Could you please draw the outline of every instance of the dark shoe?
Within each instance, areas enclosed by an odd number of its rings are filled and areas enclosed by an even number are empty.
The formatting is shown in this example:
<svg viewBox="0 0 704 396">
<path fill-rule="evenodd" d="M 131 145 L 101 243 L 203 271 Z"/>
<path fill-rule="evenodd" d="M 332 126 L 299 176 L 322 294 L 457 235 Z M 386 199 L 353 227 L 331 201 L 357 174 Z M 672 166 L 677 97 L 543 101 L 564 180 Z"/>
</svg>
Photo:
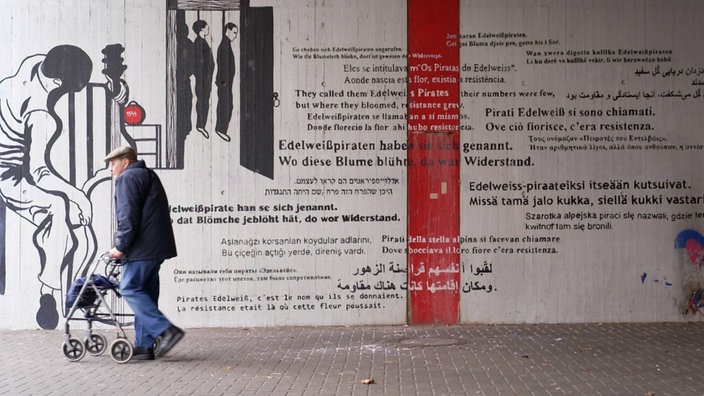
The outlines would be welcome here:
<svg viewBox="0 0 704 396">
<path fill-rule="evenodd" d="M 59 315 L 57 309 L 57 304 L 55 298 L 50 294 L 45 294 L 40 297 L 40 307 L 36 315 L 36 320 L 40 327 L 43 329 L 51 330 L 56 328 L 58 324 L 59 319 Z"/>
<path fill-rule="evenodd" d="M 153 360 L 155 359 L 154 348 L 136 347 L 135 346 L 134 351 L 132 358 L 134 360 Z"/>
<path fill-rule="evenodd" d="M 182 330 L 177 327 L 172 325 L 172 326 L 162 333 L 158 338 L 158 348 L 155 354 L 157 358 L 165 355 L 183 338 L 185 334 Z"/>
</svg>

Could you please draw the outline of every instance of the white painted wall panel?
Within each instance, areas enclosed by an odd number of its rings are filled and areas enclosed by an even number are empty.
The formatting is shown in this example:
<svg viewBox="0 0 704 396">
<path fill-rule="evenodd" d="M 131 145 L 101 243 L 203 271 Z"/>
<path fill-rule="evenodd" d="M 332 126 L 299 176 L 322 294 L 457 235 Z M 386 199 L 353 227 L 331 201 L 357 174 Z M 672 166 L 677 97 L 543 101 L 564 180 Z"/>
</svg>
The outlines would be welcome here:
<svg viewBox="0 0 704 396">
<path fill-rule="evenodd" d="M 178 109 L 193 125 L 180 150 L 174 150 L 177 132 L 170 118 L 176 94 L 169 82 L 176 61 L 166 49 L 171 15 L 162 1 L 11 1 L 5 1 L 0 33 L 4 43 L 0 81 L 15 75 L 23 59 L 66 43 L 82 48 L 94 63 L 90 81 L 96 85 L 92 100 L 85 91 L 76 94 L 75 136 L 60 136 L 48 156 L 56 173 L 90 195 L 94 213 L 90 228 L 76 226 L 76 266 L 110 247 L 112 231 L 112 192 L 101 162 L 107 145 L 125 143 L 119 132 L 107 133 L 105 119 L 119 109 L 105 93 L 101 50 L 108 44 L 122 44 L 129 100 L 138 102 L 147 115 L 142 126 L 125 128 L 136 137 L 160 131 L 160 158 L 148 158 L 168 189 L 180 256 L 163 265 L 161 307 L 181 326 L 235 326 L 395 324 L 406 323 L 406 245 L 405 94 L 406 1 L 255 1 L 250 6 L 273 9 L 272 70 L 273 178 L 243 167 L 242 136 L 258 136 L 258 132 L 242 127 L 242 87 L 254 86 L 252 81 L 242 81 L 245 28 L 236 2 L 229 10 L 212 9 L 221 2 L 205 2 L 200 12 L 180 2 L 190 41 L 196 37 L 190 26 L 200 18 L 212 27 L 206 39 L 214 53 L 222 40 L 221 21 L 235 21 L 241 34 L 231 44 L 236 63 L 230 143 L 215 135 L 218 95 L 214 84 L 210 95 L 206 139 L 195 128 L 196 108 Z M 668 196 L 698 201 L 703 193 L 699 169 L 703 57 L 697 46 L 703 9 L 696 1 L 503 1 L 461 0 L 462 129 L 461 176 L 461 323 L 496 323 L 692 320 L 683 314 L 690 293 L 699 287 L 701 203 L 667 202 Z M 0 302 L 0 328 L 35 328 L 41 294 L 53 294 L 59 305 L 65 290 L 48 291 L 37 279 L 41 260 L 33 238 L 37 226 L 10 209 L 5 220 L 5 287 Z M 526 191 L 534 183 L 571 183 L 583 189 Z M 524 166 L 484 166 L 475 161 L 528 159 Z M 650 125 L 649 131 L 605 130 L 606 125 Z M 684 230 L 691 230 L 688 248 L 674 246 Z M 606 115 L 612 110 L 643 110 L 640 116 Z M 67 98 L 57 105 L 59 117 L 69 119 Z M 551 115 L 527 116 L 526 109 L 556 111 Z M 0 98 L 18 97 L 20 90 L 0 90 Z M 638 214 L 664 214 L 665 219 L 638 219 Z M 345 221 L 342 216 L 372 216 L 367 221 Z M 555 253 L 521 252 L 525 248 L 555 249 Z M 609 190 L 595 187 L 594 183 L 624 184 Z M 544 124 L 563 126 L 565 130 L 537 130 Z M 482 150 L 482 143 L 498 143 L 498 149 Z M 71 189 L 66 196 L 77 201 L 81 193 Z M 50 256 L 47 265 L 58 266 L 59 258 Z M 594 124 L 596 131 L 577 131 Z M 637 187 L 650 181 L 658 187 Z M 530 238 L 554 238 L 548 243 Z M 193 77 L 187 90 L 195 92 Z M 663 53 L 639 54 L 644 49 Z M 497 206 L 482 200 L 496 198 Z"/>
<path fill-rule="evenodd" d="M 700 285 L 699 262 L 682 256 L 684 249 L 675 247 L 675 239 L 686 229 L 699 230 L 699 203 L 667 202 L 678 197 L 701 197 L 701 178 L 696 170 L 701 148 L 698 129 L 701 104 L 700 71 L 703 57 L 692 40 L 699 28 L 692 23 L 703 10 L 691 2 L 566 2 L 480 1 L 462 3 L 463 63 L 468 68 L 462 88 L 466 95 L 462 100 L 474 129 L 463 135 L 463 143 L 509 143 L 498 150 L 482 151 L 480 145 L 462 154 L 466 158 L 532 159 L 520 166 L 463 166 L 462 171 L 462 232 L 468 241 L 463 244 L 465 270 L 491 267 L 491 273 L 465 271 L 462 310 L 462 322 L 512 323 L 682 320 L 689 295 Z M 565 184 L 563 190 L 527 191 L 535 183 L 573 183 L 577 188 Z M 471 79 L 485 75 L 501 82 L 483 83 Z M 498 205 L 484 205 L 475 198 L 496 198 Z M 521 252 L 531 248 L 554 249 L 554 253 Z M 475 64 L 499 68 L 494 71 L 474 71 Z M 552 242 L 529 242 L 526 238 L 560 238 Z M 548 124 L 565 130 L 541 130 L 535 126 Z M 477 188 L 478 183 L 493 183 L 501 187 Z M 484 97 L 491 92 L 503 93 L 503 98 Z M 662 213 L 663 219 L 637 218 Z M 613 189 L 599 188 L 592 183 L 605 183 Z M 690 218 L 672 220 L 676 214 Z M 537 117 L 529 112 L 546 111 Z M 650 182 L 656 187 L 641 187 Z"/>
</svg>

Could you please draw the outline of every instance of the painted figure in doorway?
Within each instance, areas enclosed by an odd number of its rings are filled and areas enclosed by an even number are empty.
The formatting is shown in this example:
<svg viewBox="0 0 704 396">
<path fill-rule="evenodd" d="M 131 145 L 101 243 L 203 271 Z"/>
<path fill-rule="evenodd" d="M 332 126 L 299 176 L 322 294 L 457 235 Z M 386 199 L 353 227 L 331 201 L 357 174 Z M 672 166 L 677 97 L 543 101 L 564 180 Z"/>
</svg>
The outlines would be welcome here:
<svg viewBox="0 0 704 396">
<path fill-rule="evenodd" d="M 185 141 L 187 137 L 192 129 L 191 111 L 193 107 L 193 94 L 191 86 L 191 78 L 194 74 L 194 43 L 188 37 L 189 28 L 185 20 L 185 14 L 182 10 L 176 13 L 176 38 L 177 56 L 175 72 L 176 84 L 176 119 L 177 159 L 176 166 L 179 170 L 184 168 L 184 155 Z"/>
<path fill-rule="evenodd" d="M 216 78 L 218 101 L 216 112 L 217 117 L 215 130 L 218 136 L 228 143 L 231 140 L 228 131 L 233 109 L 233 85 L 236 68 L 234 53 L 232 49 L 232 42 L 237 38 L 238 32 L 237 26 L 230 22 L 225 24 L 223 37 L 217 51 L 217 64 L 218 68 Z"/>
<path fill-rule="evenodd" d="M 196 128 L 205 138 L 209 138 L 209 132 L 205 129 L 209 110 L 209 103 L 213 80 L 214 62 L 212 50 L 206 39 L 210 32 L 210 26 L 203 20 L 197 20 L 192 27 L 197 36 L 194 41 L 194 67 L 195 83 L 196 105 Z"/>
</svg>

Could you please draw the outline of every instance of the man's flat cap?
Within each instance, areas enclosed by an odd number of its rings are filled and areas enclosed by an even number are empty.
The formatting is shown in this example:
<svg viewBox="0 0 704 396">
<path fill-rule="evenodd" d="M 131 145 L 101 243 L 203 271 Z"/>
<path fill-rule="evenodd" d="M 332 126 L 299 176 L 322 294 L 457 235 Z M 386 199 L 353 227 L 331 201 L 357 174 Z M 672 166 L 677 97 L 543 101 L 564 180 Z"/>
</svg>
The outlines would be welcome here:
<svg viewBox="0 0 704 396">
<path fill-rule="evenodd" d="M 122 146 L 117 148 L 112 151 L 103 159 L 107 162 L 111 161 L 113 159 L 123 158 L 127 158 L 131 160 L 137 160 L 137 154 L 134 148 L 126 145 L 127 146 Z"/>
</svg>

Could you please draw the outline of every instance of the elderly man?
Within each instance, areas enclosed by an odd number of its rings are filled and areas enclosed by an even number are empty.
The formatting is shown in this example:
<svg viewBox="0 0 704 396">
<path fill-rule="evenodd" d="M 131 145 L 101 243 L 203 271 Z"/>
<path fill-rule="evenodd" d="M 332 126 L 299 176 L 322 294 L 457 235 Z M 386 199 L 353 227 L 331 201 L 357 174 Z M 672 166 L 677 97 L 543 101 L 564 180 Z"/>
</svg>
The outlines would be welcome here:
<svg viewBox="0 0 704 396">
<path fill-rule="evenodd" d="M 123 146 L 112 151 L 105 159 L 109 164 L 109 169 L 115 180 L 115 209 L 117 225 L 113 248 L 109 251 L 110 257 L 124 261 L 120 289 L 123 296 L 135 315 L 135 347 L 133 358 L 137 360 L 150 360 L 164 355 L 183 338 L 184 332 L 172 324 L 158 308 L 159 288 L 159 269 L 164 260 L 176 256 L 176 246 L 170 216 L 167 196 L 159 178 L 151 169 L 147 168 L 143 160 L 138 160 L 136 151 L 131 146 Z M 152 348 L 156 343 L 158 347 L 156 351 Z"/>
</svg>

